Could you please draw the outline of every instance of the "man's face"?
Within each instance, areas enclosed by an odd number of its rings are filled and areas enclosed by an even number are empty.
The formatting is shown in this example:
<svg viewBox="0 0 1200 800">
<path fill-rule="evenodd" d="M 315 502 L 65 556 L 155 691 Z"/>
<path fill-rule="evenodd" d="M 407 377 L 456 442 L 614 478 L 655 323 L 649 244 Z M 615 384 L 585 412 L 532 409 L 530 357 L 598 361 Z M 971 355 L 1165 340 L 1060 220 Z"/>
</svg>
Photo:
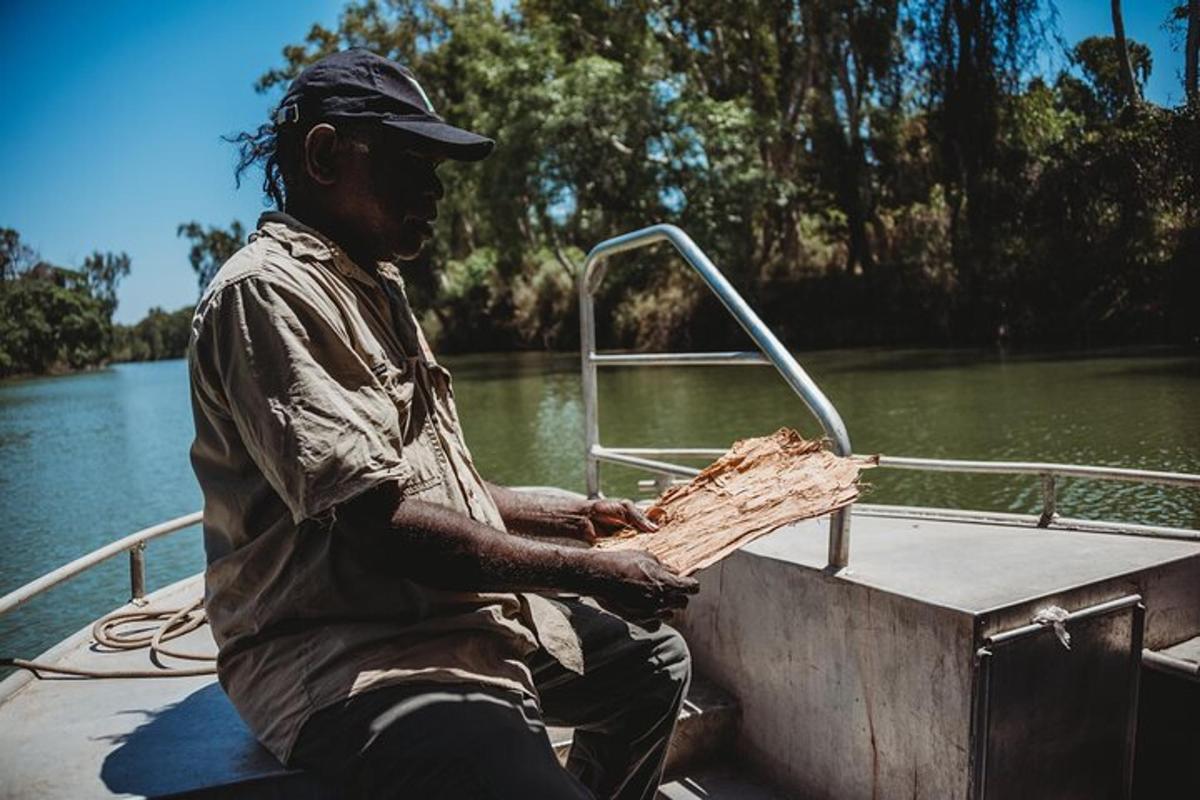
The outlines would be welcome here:
<svg viewBox="0 0 1200 800">
<path fill-rule="evenodd" d="M 356 146 L 345 164 L 345 211 L 357 216 L 354 225 L 371 257 L 380 261 L 410 260 L 416 257 L 433 234 L 432 222 L 437 218 L 437 204 L 444 194 L 443 186 L 435 172 L 442 159 L 438 155 L 415 152 L 405 140 L 386 131 L 374 131 L 363 145 Z"/>
</svg>

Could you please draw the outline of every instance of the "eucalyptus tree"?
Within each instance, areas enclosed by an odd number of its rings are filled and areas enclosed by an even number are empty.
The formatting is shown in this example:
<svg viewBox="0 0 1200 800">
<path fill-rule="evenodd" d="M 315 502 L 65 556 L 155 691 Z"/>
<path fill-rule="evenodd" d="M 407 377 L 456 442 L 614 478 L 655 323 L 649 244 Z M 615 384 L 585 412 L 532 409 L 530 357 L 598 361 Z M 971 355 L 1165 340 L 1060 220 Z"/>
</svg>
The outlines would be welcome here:
<svg viewBox="0 0 1200 800">
<path fill-rule="evenodd" d="M 206 228 L 196 221 L 181 224 L 177 226 L 177 236 L 187 238 L 191 244 L 188 259 L 197 277 L 200 292 L 203 292 L 223 263 L 245 244 L 246 232 L 241 222 L 235 219 L 227 229 L 217 226 L 210 226 Z"/>
</svg>

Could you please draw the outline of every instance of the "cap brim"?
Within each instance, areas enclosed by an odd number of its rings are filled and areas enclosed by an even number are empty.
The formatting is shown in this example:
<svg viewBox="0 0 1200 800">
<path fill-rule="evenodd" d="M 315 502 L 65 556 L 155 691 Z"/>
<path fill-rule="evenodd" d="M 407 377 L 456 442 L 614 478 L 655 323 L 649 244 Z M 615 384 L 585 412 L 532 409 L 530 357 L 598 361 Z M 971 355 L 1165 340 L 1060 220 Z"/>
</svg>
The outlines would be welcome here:
<svg viewBox="0 0 1200 800">
<path fill-rule="evenodd" d="M 413 135 L 417 139 L 429 143 L 431 151 L 450 159 L 462 161 L 478 161 L 487 157 L 493 150 L 495 143 L 492 139 L 453 126 L 439 120 L 428 120 L 396 118 L 385 118 L 380 121 L 384 126 Z"/>
</svg>

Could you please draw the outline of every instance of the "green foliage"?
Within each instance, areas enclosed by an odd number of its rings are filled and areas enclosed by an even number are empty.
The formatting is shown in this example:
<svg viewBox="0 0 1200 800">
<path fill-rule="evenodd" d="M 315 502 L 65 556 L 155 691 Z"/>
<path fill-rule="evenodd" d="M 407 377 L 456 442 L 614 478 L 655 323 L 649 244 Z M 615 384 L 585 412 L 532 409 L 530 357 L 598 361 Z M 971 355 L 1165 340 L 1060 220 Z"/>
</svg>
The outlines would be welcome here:
<svg viewBox="0 0 1200 800">
<path fill-rule="evenodd" d="M 279 87 L 319 56 L 347 46 L 365 46 L 413 66 L 444 118 L 494 136 L 500 146 L 483 164 L 445 166 L 447 190 L 433 252 L 410 270 L 410 284 L 443 348 L 480 349 L 575 345 L 574 275 L 584 250 L 603 238 L 657 221 L 682 226 L 791 343 L 801 345 L 913 342 L 976 344 L 999 340 L 1036 344 L 1187 340 L 1196 335 L 1198 271 L 1196 113 L 1120 102 L 1116 46 L 1108 36 L 1078 42 L 1064 75 L 1036 76 L 1037 56 L 1054 40 L 1052 5 L 1044 0 L 791 0 L 634 0 L 524 0 L 499 8 L 489 0 L 371 0 L 347 4 L 335 29 L 317 26 L 257 83 L 263 91 Z M 705 290 L 665 251 L 615 258 L 599 297 L 602 346 L 729 346 L 741 336 Z M 203 280 L 228 255 L 194 222 L 179 229 L 193 241 L 193 264 Z M 1147 47 L 1126 41 L 1137 82 L 1145 83 L 1152 66 Z"/>
<path fill-rule="evenodd" d="M 182 223 L 177 228 L 177 236 L 186 238 L 190 241 L 189 262 L 197 276 L 199 288 L 202 293 L 221 267 L 246 241 L 246 232 L 240 221 L 234 220 L 227 230 L 218 226 L 203 227 L 198 221 Z"/>
<path fill-rule="evenodd" d="M 113 361 L 149 361 L 185 357 L 189 339 L 194 306 L 187 306 L 169 313 L 159 307 L 151 308 L 146 317 L 133 326 L 118 325 L 115 329 Z"/>
<path fill-rule="evenodd" d="M 107 357 L 111 340 L 111 325 L 104 301 L 91 295 L 85 288 L 59 280 L 25 277 L 0 284 L 0 376 L 89 367 L 103 362 Z"/>
<path fill-rule="evenodd" d="M 113 338 L 112 313 L 116 306 L 116 288 L 121 278 L 130 272 L 130 258 L 125 254 L 95 253 L 85 259 L 82 270 L 71 270 L 42 262 L 33 249 L 22 243 L 18 231 L 0 227 L 0 378 L 16 374 L 35 374 L 96 366 L 108 360 Z"/>
<path fill-rule="evenodd" d="M 88 286 L 93 296 L 100 300 L 105 310 L 106 316 L 110 319 L 117 306 L 116 290 L 121 279 L 129 274 L 131 267 L 131 261 L 128 255 L 124 253 L 117 255 L 97 251 L 83 260 L 82 272 L 86 275 Z"/>
<path fill-rule="evenodd" d="M 20 233 L 10 228 L 0 228 L 0 281 L 14 279 L 25 272 L 34 265 L 37 259 L 36 255 L 32 249 L 20 241 Z"/>
<path fill-rule="evenodd" d="M 1067 104 L 1081 111 L 1090 119 L 1114 118 L 1123 105 L 1120 72 L 1121 68 L 1116 41 L 1112 36 L 1093 36 L 1081 40 L 1071 51 L 1071 60 L 1081 71 L 1082 79 L 1065 73 L 1059 77 L 1059 89 Z M 1139 95 L 1152 70 L 1152 58 L 1149 48 L 1139 43 L 1126 41 L 1136 87 Z"/>
</svg>

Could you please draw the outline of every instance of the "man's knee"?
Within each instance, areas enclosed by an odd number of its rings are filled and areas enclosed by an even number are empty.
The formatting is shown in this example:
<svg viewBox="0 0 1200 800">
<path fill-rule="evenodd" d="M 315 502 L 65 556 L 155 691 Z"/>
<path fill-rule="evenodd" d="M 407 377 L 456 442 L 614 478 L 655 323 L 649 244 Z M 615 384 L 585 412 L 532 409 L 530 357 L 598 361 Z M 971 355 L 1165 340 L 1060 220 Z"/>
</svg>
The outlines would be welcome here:
<svg viewBox="0 0 1200 800">
<path fill-rule="evenodd" d="M 677 687 L 680 692 L 686 691 L 691 677 L 691 655 L 686 641 L 682 635 L 673 628 L 664 624 L 651 633 L 655 642 L 652 660 L 655 667 L 655 673 L 663 679 L 669 686 Z"/>
</svg>

